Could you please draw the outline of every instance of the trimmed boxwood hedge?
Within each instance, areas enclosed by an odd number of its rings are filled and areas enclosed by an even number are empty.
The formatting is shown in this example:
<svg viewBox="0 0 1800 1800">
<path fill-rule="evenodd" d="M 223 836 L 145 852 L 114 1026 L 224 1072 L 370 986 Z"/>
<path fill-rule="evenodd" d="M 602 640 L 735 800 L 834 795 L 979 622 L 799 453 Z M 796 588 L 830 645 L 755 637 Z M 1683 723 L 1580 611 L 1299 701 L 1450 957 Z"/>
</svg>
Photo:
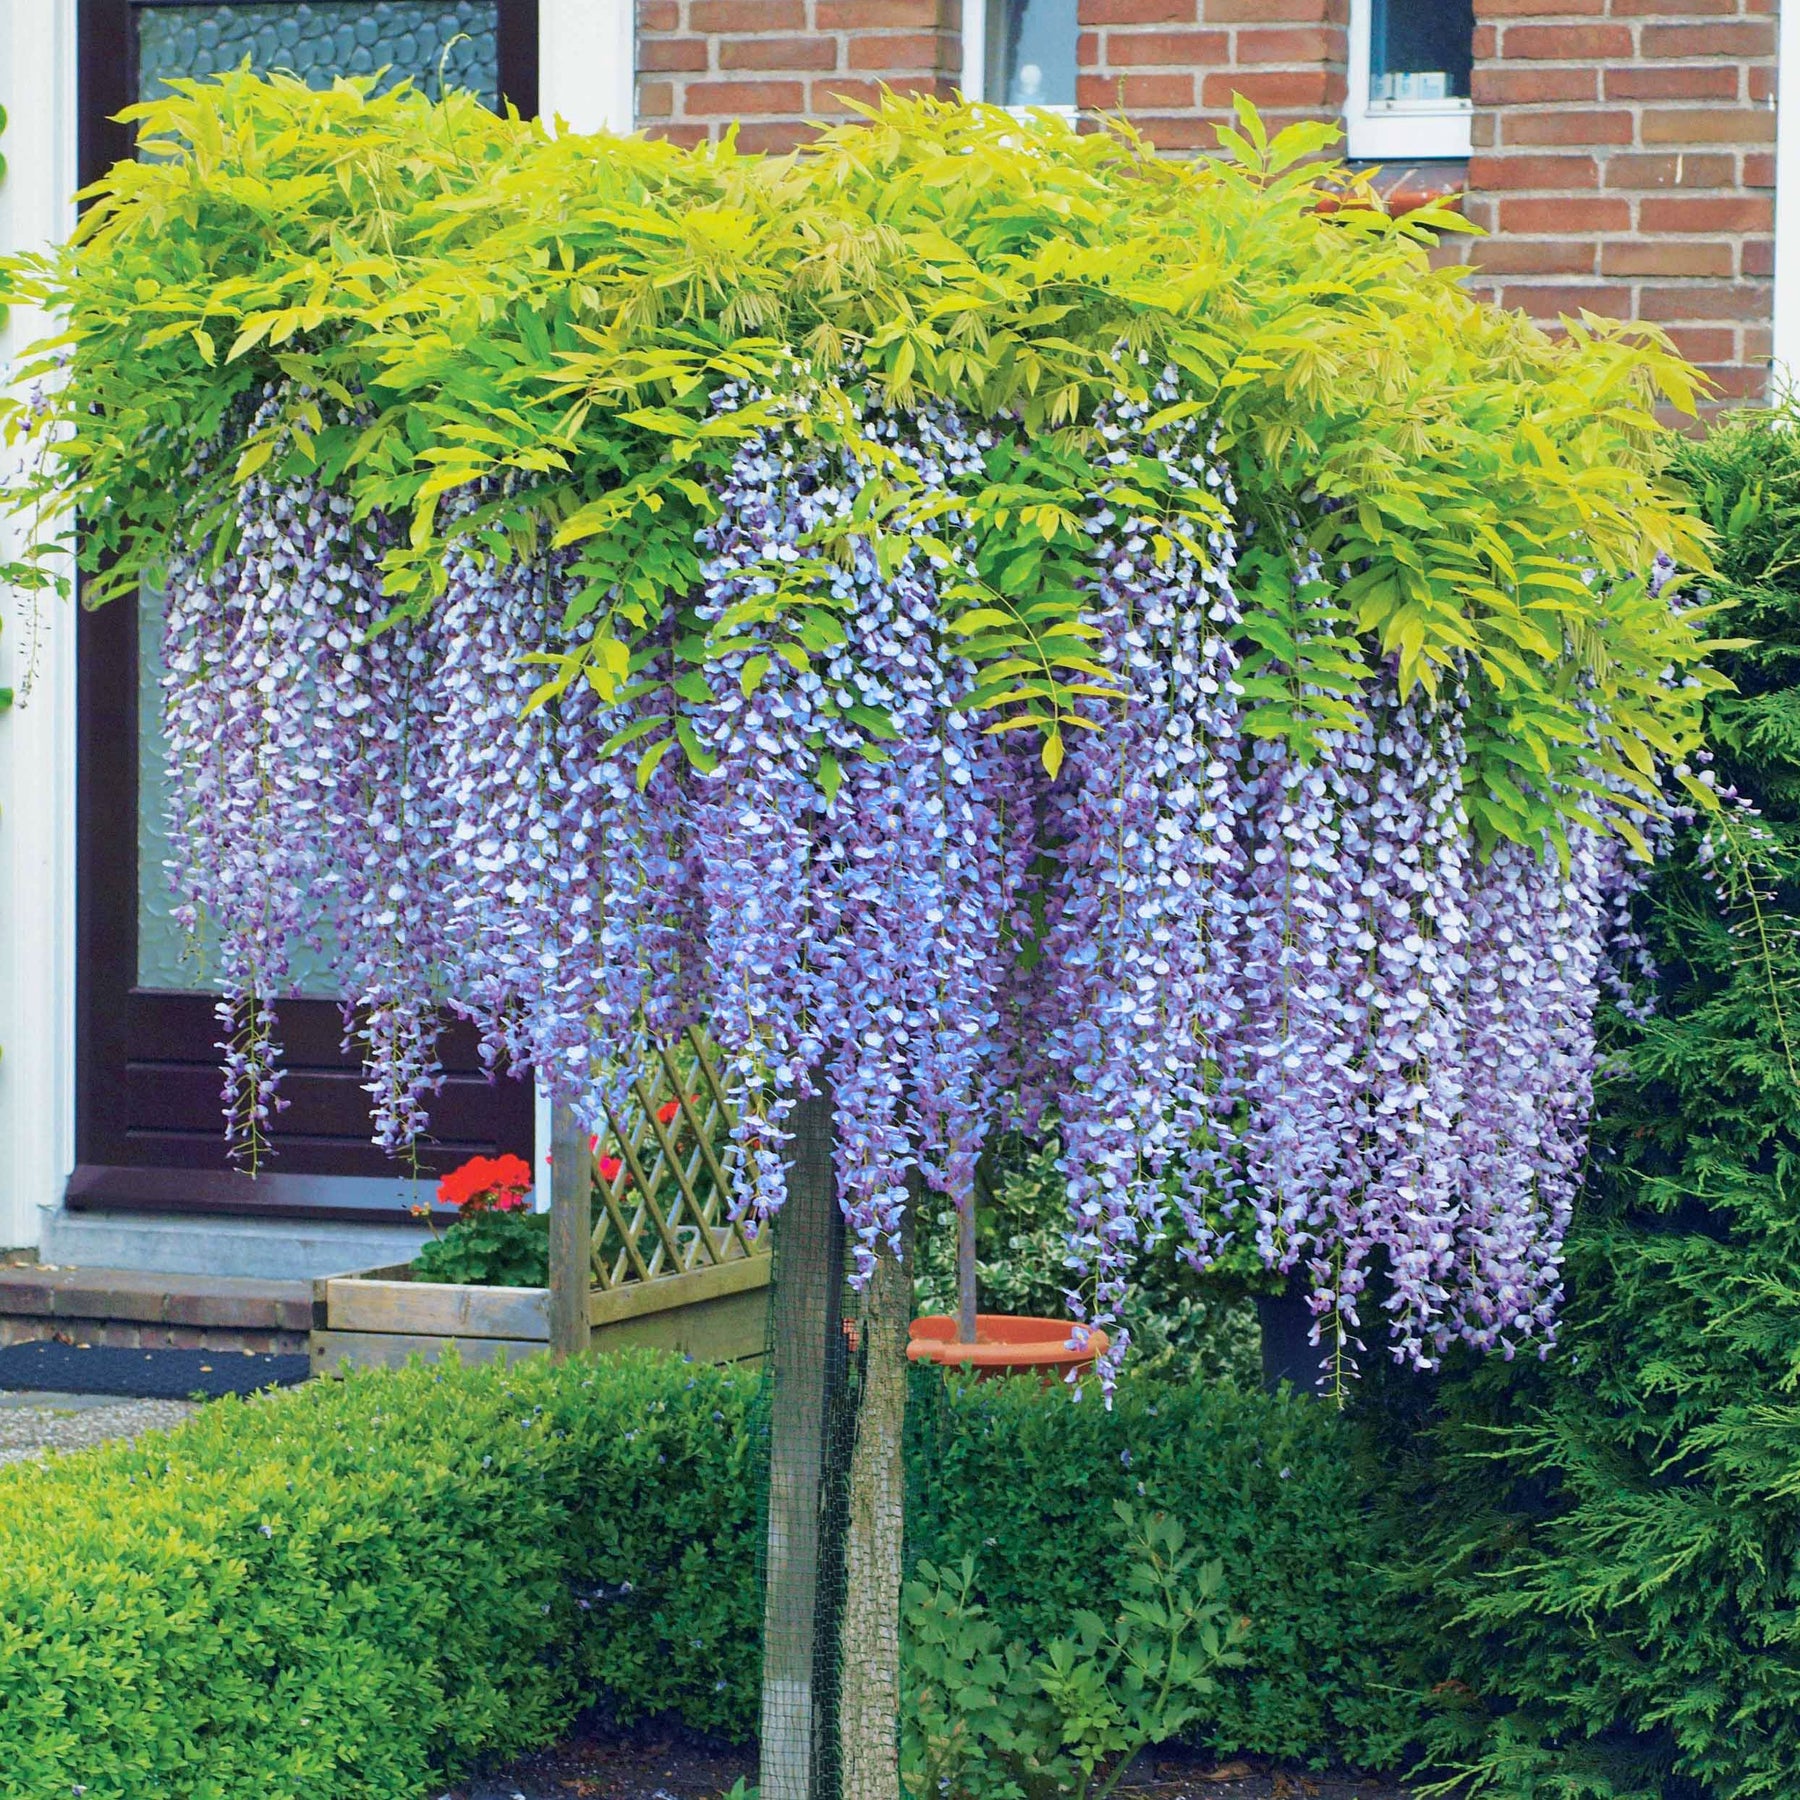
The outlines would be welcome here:
<svg viewBox="0 0 1800 1800">
<path fill-rule="evenodd" d="M 0 1794 L 34 1800 L 85 1793 L 86 1800 L 337 1800 L 424 1795 L 429 1777 L 553 1739 L 587 1680 L 603 1676 L 649 1709 L 676 1708 L 706 1727 L 741 1724 L 740 1695 L 755 1679 L 754 1570 L 747 1554 L 757 1507 L 746 1420 L 760 1388 L 757 1379 L 643 1356 L 559 1369 L 538 1361 L 505 1372 L 447 1367 L 358 1376 L 254 1404 L 218 1403 L 172 1434 L 0 1473 Z"/>
<path fill-rule="evenodd" d="M 1382 1479 L 1359 1428 L 1322 1402 L 1233 1389 L 1126 1380 L 1111 1410 L 1021 1381 L 942 1388 L 934 1405 L 929 1384 L 914 1389 L 910 1551 L 941 1565 L 975 1557 L 985 1601 L 1006 1634 L 1032 1642 L 1063 1633 L 1077 1607 L 1107 1608 L 1124 1594 L 1125 1554 L 1110 1526 L 1117 1499 L 1177 1516 L 1206 1557 L 1223 1562 L 1226 1600 L 1250 1623 L 1243 1668 L 1225 1672 L 1199 1736 L 1220 1753 L 1248 1751 L 1294 1762 L 1386 1770 L 1403 1764 L 1420 1722 L 1414 1701 L 1397 1688 L 1393 1674 L 1411 1629 L 1393 1607 L 1383 1532 L 1396 1528 L 1392 1514 L 1375 1504 Z"/>
<path fill-rule="evenodd" d="M 0 1472 L 0 1796 L 100 1800 L 418 1800 L 475 1762 L 550 1741 L 580 1703 L 602 1700 L 623 1720 L 670 1711 L 700 1729 L 747 1737 L 756 1716 L 761 1380 L 645 1354 L 502 1370 L 421 1367 L 318 1384 L 268 1401 L 216 1403 L 175 1433 Z M 1010 1630 L 1061 1630 L 1075 1604 L 1102 1604 L 1119 1571 L 1107 1526 L 1114 1497 L 1143 1498 L 1180 1515 L 1208 1552 L 1225 1558 L 1232 1603 L 1252 1619 L 1249 1661 L 1222 1696 L 1214 1741 L 1312 1760 L 1389 1760 L 1411 1726 L 1384 1696 L 1382 1619 L 1373 1599 L 1366 1485 L 1350 1427 L 1312 1402 L 1129 1382 L 1113 1413 L 1017 1382 L 1005 1388 L 921 1390 L 912 1447 L 917 1553 L 976 1556 L 988 1598 Z"/>
</svg>

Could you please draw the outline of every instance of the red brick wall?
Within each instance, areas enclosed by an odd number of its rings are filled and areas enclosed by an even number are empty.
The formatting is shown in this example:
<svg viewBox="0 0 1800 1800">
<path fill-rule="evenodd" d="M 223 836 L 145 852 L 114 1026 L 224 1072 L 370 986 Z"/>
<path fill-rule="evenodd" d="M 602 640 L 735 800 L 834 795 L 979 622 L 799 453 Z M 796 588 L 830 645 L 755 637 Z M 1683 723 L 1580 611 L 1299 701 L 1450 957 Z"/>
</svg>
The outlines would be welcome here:
<svg viewBox="0 0 1800 1800">
<path fill-rule="evenodd" d="M 1495 235 L 1469 248 L 1489 293 L 1543 318 L 1582 309 L 1666 325 L 1680 348 L 1714 378 L 1726 398 L 1763 393 L 1770 347 L 1773 198 L 1775 0 L 1476 0 L 1475 117 L 1469 212 Z"/>
<path fill-rule="evenodd" d="M 1661 323 L 1729 398 L 1763 393 L 1770 349 L 1776 0 L 1476 0 L 1475 118 L 1468 212 L 1493 235 L 1466 248 L 1484 292 L 1546 319 L 1581 309 Z M 638 103 L 640 125 L 684 143 L 718 137 L 734 121 L 746 149 L 786 149 L 808 136 L 806 120 L 847 117 L 844 99 L 873 100 L 881 85 L 948 95 L 961 78 L 960 0 L 639 0 Z M 1251 97 L 1273 122 L 1339 115 L 1345 98 L 1349 0 L 1080 0 L 1079 101 L 1084 108 L 1121 109 L 1163 150 L 1206 150 L 1236 91 Z"/>
<path fill-rule="evenodd" d="M 1253 100 L 1273 125 L 1301 117 L 1335 118 L 1341 113 L 1346 91 L 1348 0 L 1080 0 L 1078 102 L 1084 107 L 1125 112 L 1157 147 L 1173 151 L 1214 147 L 1213 121 L 1229 117 L 1235 91 Z"/>
<path fill-rule="evenodd" d="M 638 0 L 637 107 L 639 127 L 686 144 L 719 137 L 731 123 L 740 122 L 738 142 L 747 150 L 787 150 L 811 135 L 806 121 L 849 117 L 844 99 L 873 102 L 883 82 L 901 92 L 951 93 L 961 72 L 960 0 Z"/>
<path fill-rule="evenodd" d="M 960 0 L 638 0 L 638 117 L 641 127 L 686 144 L 717 137 L 736 120 L 746 149 L 785 149 L 804 139 L 806 120 L 846 117 L 843 97 L 870 101 L 884 81 L 900 91 L 951 92 L 961 80 Z M 1158 146 L 1171 151 L 1212 147 L 1211 121 L 1229 116 L 1233 92 L 1243 91 L 1276 123 L 1303 116 L 1336 117 L 1345 91 L 1348 0 L 1080 0 L 1079 99 L 1082 106 L 1125 111 Z"/>
</svg>

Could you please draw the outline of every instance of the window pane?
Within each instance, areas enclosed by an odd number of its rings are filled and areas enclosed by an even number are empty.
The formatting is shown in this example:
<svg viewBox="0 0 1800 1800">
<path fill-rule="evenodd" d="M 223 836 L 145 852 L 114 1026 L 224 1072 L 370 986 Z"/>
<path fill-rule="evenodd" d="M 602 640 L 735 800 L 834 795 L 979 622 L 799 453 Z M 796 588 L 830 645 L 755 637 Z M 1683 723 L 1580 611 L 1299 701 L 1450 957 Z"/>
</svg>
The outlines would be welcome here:
<svg viewBox="0 0 1800 1800">
<path fill-rule="evenodd" d="M 498 105 L 498 0 L 304 0 L 297 4 L 264 3 L 136 6 L 139 98 L 152 99 L 166 93 L 165 80 L 224 72 L 241 64 L 247 55 L 254 70 L 293 72 L 315 87 L 327 87 L 339 74 L 368 74 L 391 64 L 384 87 L 408 76 L 435 97 L 441 56 L 447 84 L 472 90 L 492 108 Z"/>
<path fill-rule="evenodd" d="M 1076 92 L 1077 0 L 988 0 L 987 92 L 990 99 L 1007 106 L 1075 106 Z"/>
<path fill-rule="evenodd" d="M 1370 96 L 1372 102 L 1428 102 L 1469 97 L 1472 62 L 1473 0 L 1372 0 Z"/>
</svg>

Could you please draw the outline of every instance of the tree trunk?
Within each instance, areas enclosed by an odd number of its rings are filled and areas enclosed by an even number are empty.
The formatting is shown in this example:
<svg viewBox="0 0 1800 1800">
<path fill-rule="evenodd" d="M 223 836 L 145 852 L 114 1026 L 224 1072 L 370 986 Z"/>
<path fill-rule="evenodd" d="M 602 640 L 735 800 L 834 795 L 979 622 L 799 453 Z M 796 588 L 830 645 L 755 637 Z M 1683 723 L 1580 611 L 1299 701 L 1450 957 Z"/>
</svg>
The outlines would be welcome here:
<svg viewBox="0 0 1800 1800">
<path fill-rule="evenodd" d="M 849 1474 L 839 1718 L 842 1800 L 899 1800 L 898 1731 L 900 1668 L 899 1622 L 904 1522 L 904 1472 L 902 1446 L 907 1380 L 906 1345 L 912 1310 L 911 1260 L 882 1255 L 866 1290 L 860 1319 L 864 1367 Z"/>
<path fill-rule="evenodd" d="M 762 1800 L 815 1800 L 820 1698 L 816 1673 L 827 1436 L 833 1372 L 842 1368 L 843 1225 L 835 1194 L 832 1158 L 833 1125 L 830 1100 L 815 1096 L 795 1107 L 786 1200 L 775 1221 L 775 1259 L 771 1297 L 771 1443 L 765 1562 L 765 1599 L 759 1781 Z"/>
</svg>

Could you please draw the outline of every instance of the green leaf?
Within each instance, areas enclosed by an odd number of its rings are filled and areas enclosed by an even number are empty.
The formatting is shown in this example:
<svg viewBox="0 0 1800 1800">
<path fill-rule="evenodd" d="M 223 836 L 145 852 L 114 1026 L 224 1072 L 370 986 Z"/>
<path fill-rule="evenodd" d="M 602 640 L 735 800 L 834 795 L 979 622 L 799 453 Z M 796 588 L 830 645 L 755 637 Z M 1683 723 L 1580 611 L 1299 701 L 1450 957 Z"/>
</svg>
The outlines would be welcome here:
<svg viewBox="0 0 1800 1800">
<path fill-rule="evenodd" d="M 647 789 L 659 765 L 674 743 L 674 738 L 664 737 L 644 751 L 639 757 L 636 769 L 636 786 L 640 793 Z"/>
</svg>

